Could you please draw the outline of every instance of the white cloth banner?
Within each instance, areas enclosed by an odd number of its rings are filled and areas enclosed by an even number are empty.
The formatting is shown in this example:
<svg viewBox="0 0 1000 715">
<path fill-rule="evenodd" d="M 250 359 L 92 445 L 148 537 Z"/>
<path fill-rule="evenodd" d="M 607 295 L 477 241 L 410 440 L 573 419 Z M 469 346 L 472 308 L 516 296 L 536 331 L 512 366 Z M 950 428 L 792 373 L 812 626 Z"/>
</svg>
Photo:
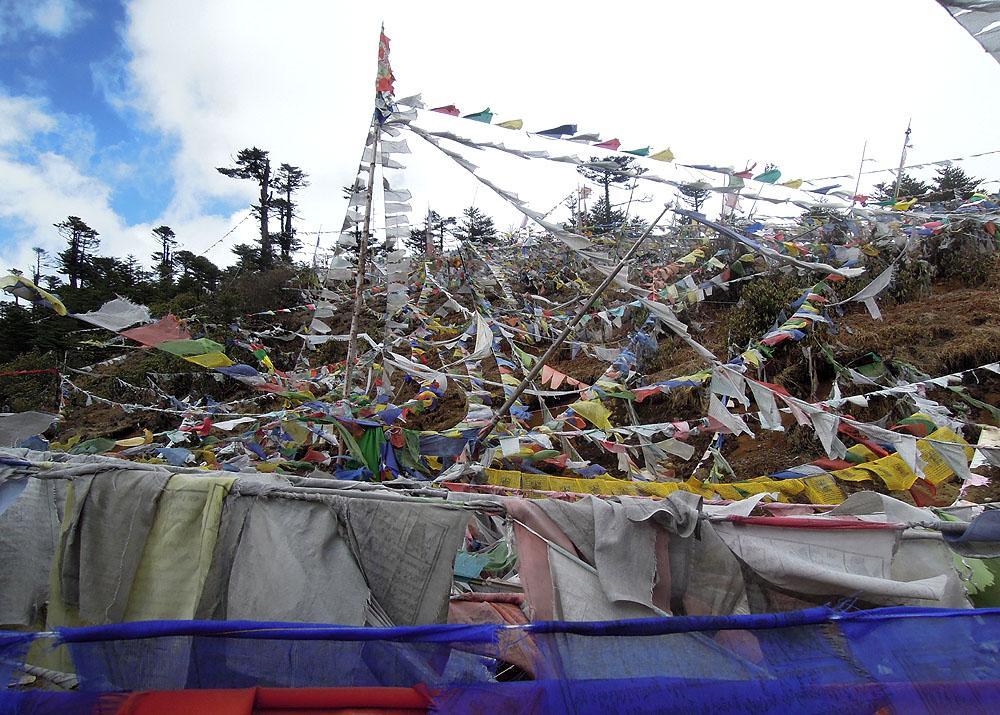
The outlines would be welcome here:
<svg viewBox="0 0 1000 715">
<path fill-rule="evenodd" d="M 104 304 L 99 310 L 81 314 L 73 314 L 73 317 L 91 324 L 114 332 L 118 332 L 138 323 L 149 323 L 152 319 L 149 310 L 146 306 L 138 305 L 124 298 L 117 298 Z"/>
</svg>

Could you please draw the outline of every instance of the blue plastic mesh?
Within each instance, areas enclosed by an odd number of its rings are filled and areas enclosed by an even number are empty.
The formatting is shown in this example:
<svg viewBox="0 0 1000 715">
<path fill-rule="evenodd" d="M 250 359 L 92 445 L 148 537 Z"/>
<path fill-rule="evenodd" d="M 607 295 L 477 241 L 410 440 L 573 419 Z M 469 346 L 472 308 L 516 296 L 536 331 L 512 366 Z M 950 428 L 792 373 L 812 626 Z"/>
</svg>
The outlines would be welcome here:
<svg viewBox="0 0 1000 715">
<path fill-rule="evenodd" d="M 488 625 L 376 629 L 223 622 L 136 623 L 60 631 L 72 654 L 84 691 L 98 692 L 188 688 L 426 686 L 433 692 L 435 709 L 444 712 L 496 712 L 506 708 L 519 712 L 716 712 L 873 713 L 884 707 L 887 712 L 1000 712 L 1000 609 L 970 611 L 892 608 L 846 614 L 820 608 L 791 613 L 719 618 L 684 617 L 603 623 L 538 623 L 516 628 Z M 498 683 L 513 672 L 503 657 L 513 648 L 532 655 L 533 679 Z"/>
<path fill-rule="evenodd" d="M 33 634 L 0 631 L 0 688 L 5 688 L 14 678 L 18 665 L 23 662 L 29 648 L 35 637 Z"/>
</svg>

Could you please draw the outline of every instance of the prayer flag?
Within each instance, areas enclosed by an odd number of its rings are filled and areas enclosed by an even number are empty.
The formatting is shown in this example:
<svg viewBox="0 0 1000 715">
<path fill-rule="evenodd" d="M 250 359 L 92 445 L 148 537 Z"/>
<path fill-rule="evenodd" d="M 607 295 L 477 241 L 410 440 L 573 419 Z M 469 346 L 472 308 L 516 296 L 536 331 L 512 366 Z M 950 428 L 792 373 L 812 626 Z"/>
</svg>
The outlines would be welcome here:
<svg viewBox="0 0 1000 715">
<path fill-rule="evenodd" d="M 573 124 L 567 124 L 537 132 L 538 135 L 547 136 L 557 138 L 568 135 L 576 134 L 577 130 L 577 125 Z"/>
<path fill-rule="evenodd" d="M 617 151 L 620 146 L 620 142 L 617 138 L 613 138 L 613 139 L 600 143 L 593 145 L 595 146 L 613 151 Z"/>
<path fill-rule="evenodd" d="M 776 169 L 771 169 L 755 176 L 754 180 L 773 184 L 780 178 L 781 174 L 780 170 Z"/>
<path fill-rule="evenodd" d="M 493 114 L 488 106 L 487 108 L 479 112 L 463 116 L 464 118 L 489 124 L 492 120 Z"/>
<path fill-rule="evenodd" d="M 225 354 L 218 352 L 213 352 L 200 355 L 196 355 L 184 357 L 186 361 L 194 363 L 207 368 L 229 367 L 234 364 Z"/>
<path fill-rule="evenodd" d="M 639 156 L 648 156 L 650 151 L 650 147 L 649 146 L 631 150 L 622 150 L 627 153 Z"/>
<path fill-rule="evenodd" d="M 668 148 L 650 156 L 651 159 L 668 162 L 672 162 L 675 158 L 673 152 Z"/>
<path fill-rule="evenodd" d="M 442 107 L 433 108 L 429 111 L 450 115 L 449 116 L 460 116 L 460 110 L 454 105 L 440 106 Z"/>
<path fill-rule="evenodd" d="M 600 401 L 595 399 L 588 401 L 578 401 L 573 403 L 569 406 L 578 414 L 596 426 L 602 429 L 611 429 L 612 425 L 608 419 L 611 413 Z"/>
<path fill-rule="evenodd" d="M 523 121 L 520 119 L 516 119 L 499 123 L 497 126 L 507 129 L 518 130 L 522 129 L 523 125 Z"/>
</svg>

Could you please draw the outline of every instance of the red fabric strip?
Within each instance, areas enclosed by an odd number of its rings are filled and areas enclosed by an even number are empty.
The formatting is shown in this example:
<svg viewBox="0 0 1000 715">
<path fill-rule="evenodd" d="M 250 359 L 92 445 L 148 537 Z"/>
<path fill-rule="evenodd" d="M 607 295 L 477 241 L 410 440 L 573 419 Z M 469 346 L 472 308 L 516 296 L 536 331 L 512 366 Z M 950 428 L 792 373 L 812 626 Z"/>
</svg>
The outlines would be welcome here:
<svg viewBox="0 0 1000 715">
<path fill-rule="evenodd" d="M 905 528 L 901 525 L 891 523 L 860 521 L 862 520 L 843 519 L 780 517 L 759 517 L 730 515 L 726 520 L 738 524 L 777 527 L 837 530 L 863 529 L 874 530 L 896 530 Z"/>
</svg>

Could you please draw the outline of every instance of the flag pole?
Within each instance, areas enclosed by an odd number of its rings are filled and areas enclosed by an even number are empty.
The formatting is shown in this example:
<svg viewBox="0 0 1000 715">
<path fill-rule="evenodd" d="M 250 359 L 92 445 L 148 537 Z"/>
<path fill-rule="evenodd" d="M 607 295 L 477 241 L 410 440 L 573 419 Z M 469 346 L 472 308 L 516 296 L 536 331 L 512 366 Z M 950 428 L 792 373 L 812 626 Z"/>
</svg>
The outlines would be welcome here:
<svg viewBox="0 0 1000 715">
<path fill-rule="evenodd" d="M 371 225 L 376 169 L 379 157 L 379 147 L 383 117 L 379 110 L 384 108 L 390 113 L 394 79 L 389 62 L 389 39 L 384 35 L 384 23 L 380 29 L 377 71 L 375 83 L 375 102 L 369 136 L 371 140 L 371 158 L 368 170 L 365 217 L 360 242 L 355 285 L 354 303 L 349 336 L 342 394 L 345 400 L 352 394 L 352 385 L 354 364 L 357 360 L 357 340 L 361 307 L 368 264 L 368 245 L 371 238 Z M 366 151 L 369 144 L 366 139 Z"/>
<path fill-rule="evenodd" d="M 851 205 L 852 209 L 856 202 L 856 198 L 858 195 L 863 168 L 864 163 L 866 159 L 867 138 L 864 143 L 856 183 L 855 190 L 852 196 L 852 201 Z"/>
<path fill-rule="evenodd" d="M 896 203 L 898 201 L 902 176 L 906 157 L 906 151 L 909 145 L 909 141 L 911 133 L 911 127 L 912 117 L 908 122 L 907 128 L 905 132 L 903 146 L 901 152 L 895 185 L 893 202 Z"/>
<path fill-rule="evenodd" d="M 352 390 L 353 367 L 357 357 L 357 339 L 367 266 L 367 252 L 370 236 L 375 174 L 378 152 L 379 137 L 380 133 L 377 118 L 373 113 L 371 130 L 374 134 L 372 145 L 372 156 L 368 171 L 368 180 L 365 215 L 363 229 L 361 236 L 356 274 L 354 301 L 345 367 L 343 391 L 342 395 L 345 400 L 350 397 Z"/>
</svg>

